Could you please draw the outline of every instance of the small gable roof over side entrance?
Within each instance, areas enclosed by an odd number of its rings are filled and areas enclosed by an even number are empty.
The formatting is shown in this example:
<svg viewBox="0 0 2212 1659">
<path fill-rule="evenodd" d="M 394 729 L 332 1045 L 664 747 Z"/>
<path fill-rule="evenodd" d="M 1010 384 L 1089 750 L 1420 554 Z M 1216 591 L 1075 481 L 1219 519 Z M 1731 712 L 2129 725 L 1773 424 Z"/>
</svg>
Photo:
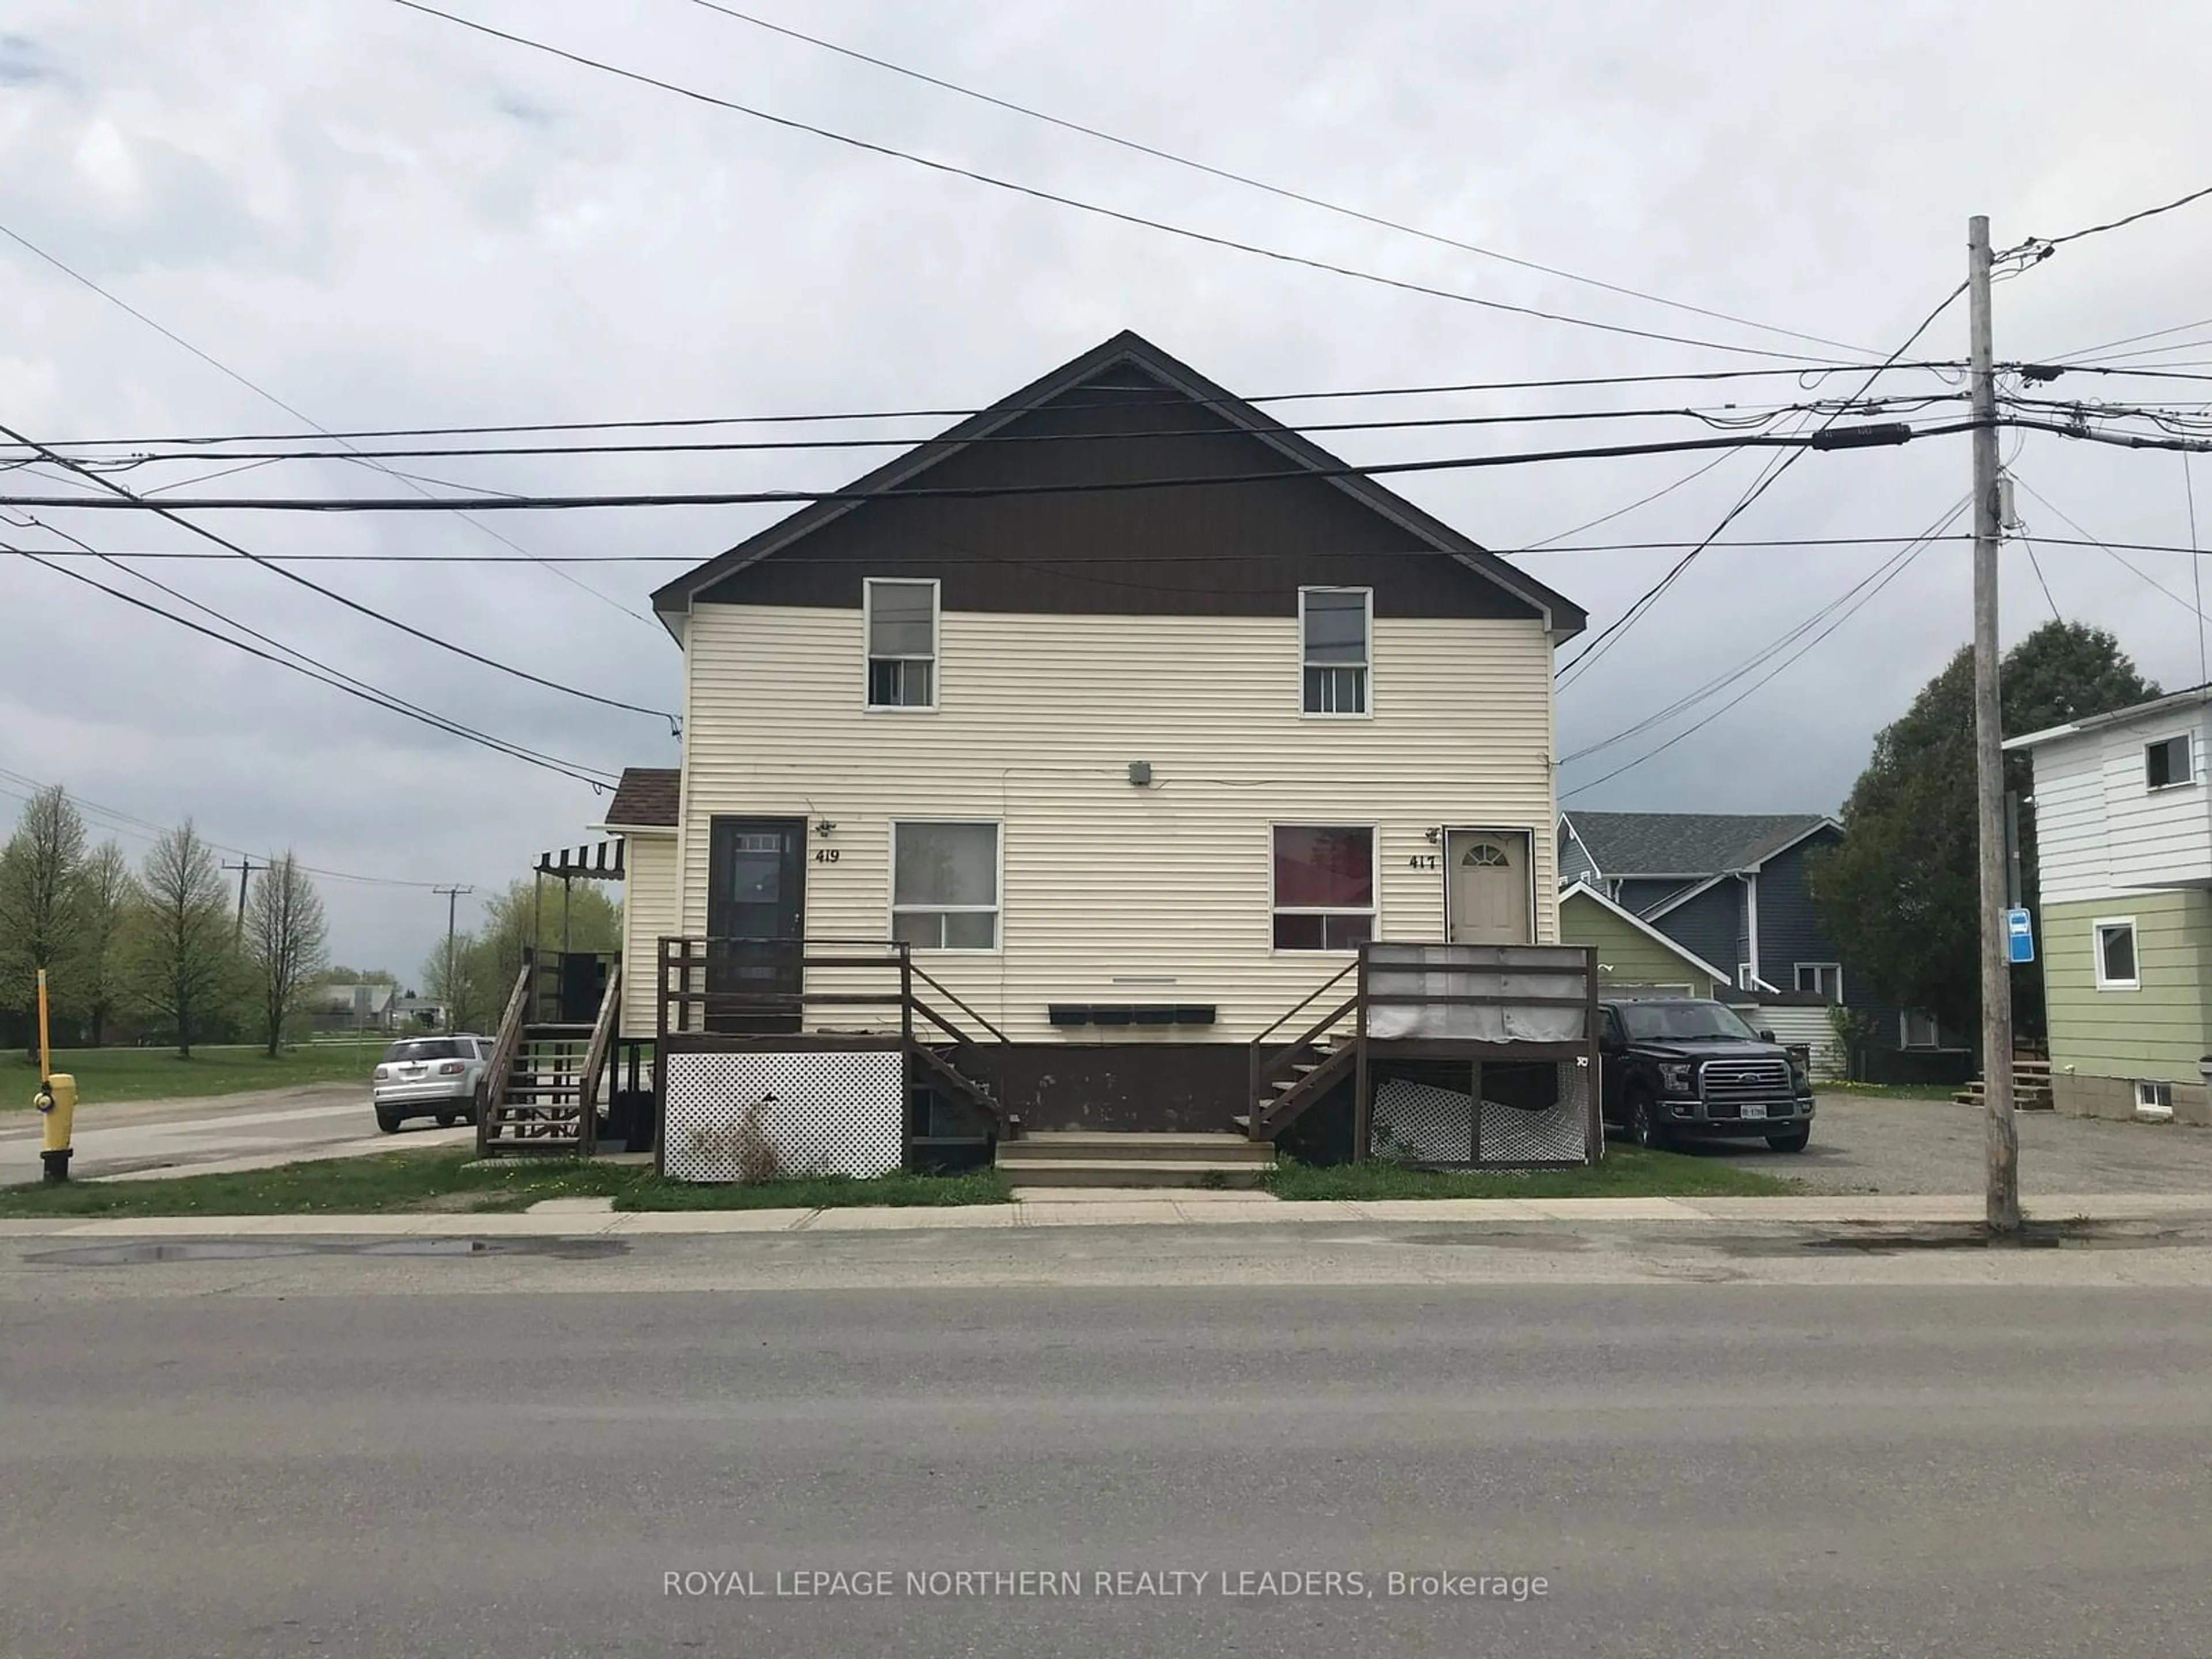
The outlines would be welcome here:
<svg viewBox="0 0 2212 1659">
<path fill-rule="evenodd" d="M 809 505 L 659 589 L 653 603 L 673 632 L 694 602 L 857 606 L 866 574 L 937 577 L 946 610 L 1095 611 L 1158 614 L 1291 614 L 1298 586 L 1372 586 L 1378 613 L 1536 618 L 1559 641 L 1583 629 L 1586 613 L 1558 592 L 1135 334 L 1125 331 L 854 482 L 839 499 Z"/>
</svg>

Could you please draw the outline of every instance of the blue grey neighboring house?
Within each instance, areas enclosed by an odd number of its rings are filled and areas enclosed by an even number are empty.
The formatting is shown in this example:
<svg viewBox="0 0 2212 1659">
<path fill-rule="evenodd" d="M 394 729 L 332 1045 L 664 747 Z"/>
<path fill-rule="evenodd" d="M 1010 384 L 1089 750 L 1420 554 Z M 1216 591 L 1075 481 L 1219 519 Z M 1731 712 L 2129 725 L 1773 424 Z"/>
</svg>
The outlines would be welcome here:
<svg viewBox="0 0 2212 1659">
<path fill-rule="evenodd" d="M 1808 879 L 1808 861 L 1842 839 L 1843 824 L 1826 814 L 1735 814 L 1574 811 L 1560 815 L 1558 872 L 1563 887 L 1582 880 L 1709 963 L 1732 969 L 1738 990 L 1758 997 L 1763 1005 L 1818 1000 L 1865 1011 L 1874 1019 L 1873 1048 L 1942 1050 L 1949 1046 L 1933 1018 L 1887 1004 L 1824 934 L 1814 908 Z"/>
</svg>

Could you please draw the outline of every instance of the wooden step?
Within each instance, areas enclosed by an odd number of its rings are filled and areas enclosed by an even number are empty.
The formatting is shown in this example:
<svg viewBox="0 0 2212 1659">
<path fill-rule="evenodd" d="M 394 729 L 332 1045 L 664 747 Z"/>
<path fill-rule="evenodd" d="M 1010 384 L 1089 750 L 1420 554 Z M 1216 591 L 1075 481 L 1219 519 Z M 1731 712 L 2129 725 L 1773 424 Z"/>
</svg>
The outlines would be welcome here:
<svg viewBox="0 0 2212 1659">
<path fill-rule="evenodd" d="M 1017 1186 L 1026 1188 L 1105 1187 L 1111 1188 L 1248 1188 L 1258 1186 L 1268 1166 L 1265 1164 L 1147 1158 L 1040 1160 L 1015 1165 L 1002 1160 L 1000 1166 Z"/>
<path fill-rule="evenodd" d="M 1016 1142 L 1000 1142 L 996 1160 L 1012 1173 L 1040 1164 L 1104 1163 L 1118 1165 L 1145 1162 L 1206 1165 L 1267 1167 L 1274 1160 L 1273 1147 L 1240 1134 L 1196 1133 L 1127 1133 L 1101 1131 L 1064 1131 L 1035 1133 Z"/>
</svg>

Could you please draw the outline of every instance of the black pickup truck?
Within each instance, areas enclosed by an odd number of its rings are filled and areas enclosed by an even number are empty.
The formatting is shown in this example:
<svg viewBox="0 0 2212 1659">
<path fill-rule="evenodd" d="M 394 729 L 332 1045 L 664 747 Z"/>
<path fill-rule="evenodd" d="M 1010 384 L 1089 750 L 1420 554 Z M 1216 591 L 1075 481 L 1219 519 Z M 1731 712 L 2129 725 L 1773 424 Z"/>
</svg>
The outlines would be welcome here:
<svg viewBox="0 0 2212 1659">
<path fill-rule="evenodd" d="M 1603 1120 L 1643 1147 L 1661 1147 L 1674 1138 L 1762 1137 L 1778 1152 L 1800 1152 L 1808 1144 L 1814 1104 L 1808 1076 L 1800 1063 L 1767 1032 L 1755 1032 L 1732 1011 L 1717 1001 L 1684 997 L 1606 1000 L 1600 1010 Z"/>
</svg>

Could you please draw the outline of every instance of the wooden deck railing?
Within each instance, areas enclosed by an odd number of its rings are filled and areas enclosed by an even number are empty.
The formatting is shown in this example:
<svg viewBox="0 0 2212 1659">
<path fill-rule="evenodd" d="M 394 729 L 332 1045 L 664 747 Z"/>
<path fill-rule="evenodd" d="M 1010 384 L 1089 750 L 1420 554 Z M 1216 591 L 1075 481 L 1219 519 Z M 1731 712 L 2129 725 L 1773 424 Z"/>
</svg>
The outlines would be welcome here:
<svg viewBox="0 0 2212 1659">
<path fill-rule="evenodd" d="M 911 947 L 899 941 L 849 939 L 785 939 L 707 936 L 663 936 L 658 942 L 655 969 L 656 1033 L 659 1039 L 715 1030 L 806 1030 L 817 1011 L 841 1009 L 879 1011 L 887 1025 L 895 1016 L 897 1033 L 905 1044 L 948 1042 L 963 1045 L 980 1041 L 916 991 L 917 981 L 1001 1045 L 1009 1041 L 999 1028 L 913 961 Z M 747 988 L 730 981 L 747 971 L 784 981 L 775 989 Z"/>
</svg>

